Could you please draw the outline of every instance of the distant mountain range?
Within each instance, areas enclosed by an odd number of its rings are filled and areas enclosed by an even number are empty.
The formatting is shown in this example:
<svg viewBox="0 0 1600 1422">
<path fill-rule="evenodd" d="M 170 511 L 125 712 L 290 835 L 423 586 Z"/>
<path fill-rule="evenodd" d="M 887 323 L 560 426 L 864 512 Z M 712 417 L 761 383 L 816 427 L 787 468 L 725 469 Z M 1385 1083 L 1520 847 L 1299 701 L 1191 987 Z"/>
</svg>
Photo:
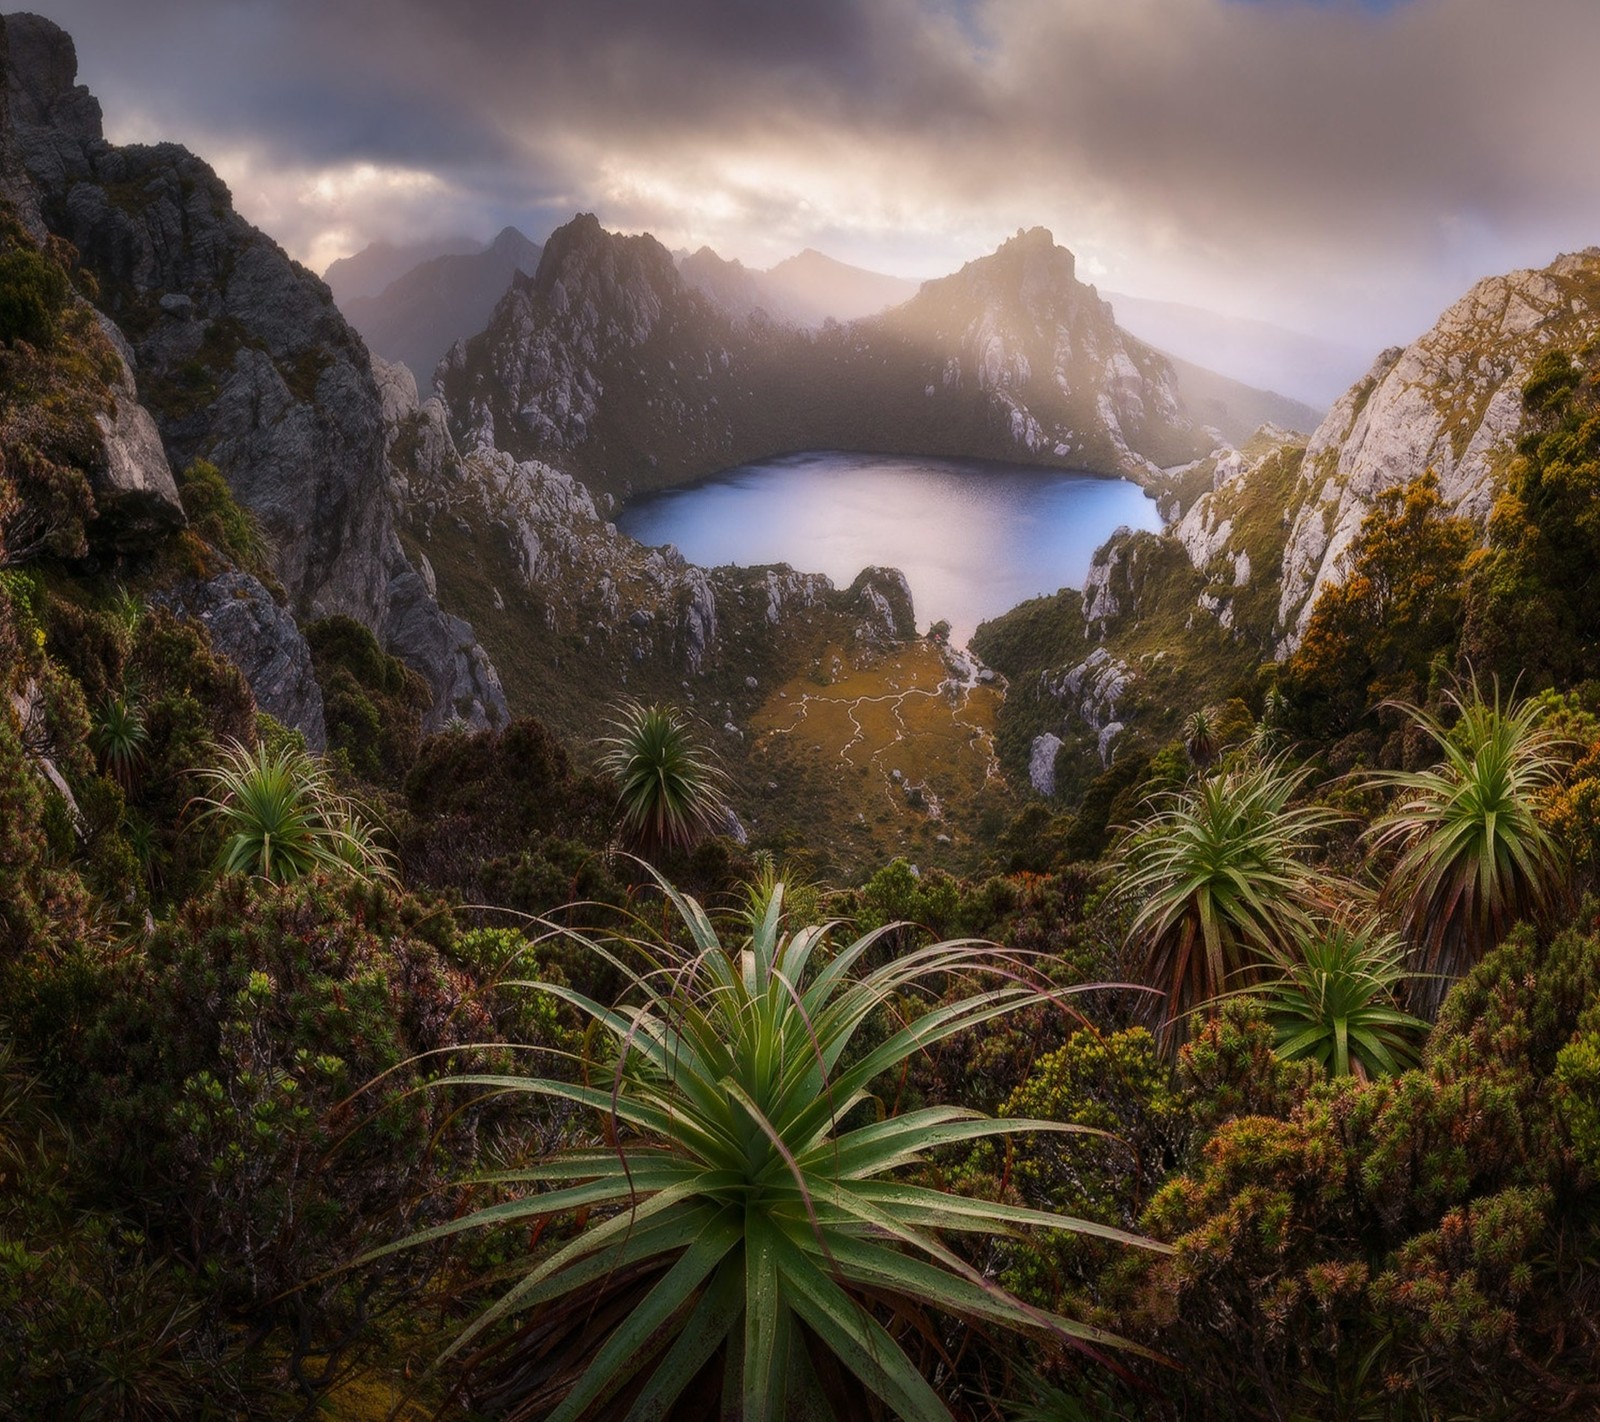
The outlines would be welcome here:
<svg viewBox="0 0 1600 1422">
<path fill-rule="evenodd" d="M 651 237 L 611 234 L 587 214 L 552 234 L 535 275 L 516 280 L 484 332 L 453 348 L 441 375 L 456 437 L 468 448 L 483 444 L 557 464 L 616 497 L 697 477 L 751 458 L 805 448 L 964 455 L 1152 477 L 1159 466 L 1191 460 L 1212 447 L 1210 408 L 1197 420 L 1187 411 L 1171 361 L 1118 329 L 1108 306 L 1076 278 L 1074 258 L 1041 227 L 1024 233 L 884 313 L 813 331 L 729 308 L 686 280 L 670 253 Z"/>
<path fill-rule="evenodd" d="M 355 293 L 373 285 L 399 261 L 404 248 L 371 248 L 330 268 L 327 278 L 344 315 L 379 356 L 406 364 L 426 387 L 437 364 L 456 340 L 482 329 L 517 273 L 532 274 L 537 268 L 542 248 L 513 227 L 506 227 L 485 249 L 436 255 L 404 268 L 374 295 L 340 295 L 340 290 Z"/>
<path fill-rule="evenodd" d="M 440 256 L 455 255 L 473 255 L 483 251 L 488 243 L 468 236 L 453 236 L 415 243 L 397 245 L 383 240 L 376 241 L 349 257 L 337 259 L 322 274 L 337 304 L 342 304 L 350 299 L 377 296 L 389 285 L 415 267 Z"/>
<path fill-rule="evenodd" d="M 1307 403 L 1321 415 L 1370 365 L 1370 352 L 1264 322 L 1234 317 L 1190 305 L 1155 300 L 1104 292 L 1123 328 L 1174 357 L 1223 373 L 1237 381 Z"/>
<path fill-rule="evenodd" d="M 1311 427 L 1365 366 L 1363 354 L 1307 334 L 1185 305 L 1108 294 L 1119 326 L 1172 358 L 1192 414 L 1238 441 L 1264 421 L 1303 431 Z M 378 242 L 331 265 L 324 274 L 337 303 L 376 354 L 410 367 L 424 388 L 451 344 L 481 332 L 517 272 L 534 275 L 542 248 L 511 227 L 486 245 L 461 237 L 404 246 Z M 784 324 L 815 332 L 828 321 L 846 323 L 881 314 L 914 298 L 924 283 L 851 265 L 809 248 L 763 271 L 703 248 L 671 254 L 683 281 L 736 321 Z"/>
<path fill-rule="evenodd" d="M 707 246 L 693 254 L 678 254 L 678 267 L 685 280 L 735 317 L 749 317 L 760 311 L 773 319 L 808 328 L 820 327 L 827 319 L 845 322 L 877 314 L 914 297 L 922 282 L 888 275 L 846 264 L 810 248 L 764 271 L 745 268 L 741 262 L 723 259 Z"/>
</svg>

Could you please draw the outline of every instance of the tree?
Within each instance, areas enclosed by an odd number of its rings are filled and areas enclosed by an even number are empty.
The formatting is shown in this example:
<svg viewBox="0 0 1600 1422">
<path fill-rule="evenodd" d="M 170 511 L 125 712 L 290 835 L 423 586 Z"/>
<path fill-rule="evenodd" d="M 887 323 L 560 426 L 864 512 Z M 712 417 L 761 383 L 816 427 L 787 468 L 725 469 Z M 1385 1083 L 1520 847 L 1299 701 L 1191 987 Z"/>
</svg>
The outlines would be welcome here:
<svg viewBox="0 0 1600 1422">
<path fill-rule="evenodd" d="M 1391 809 L 1368 832 L 1374 851 L 1399 851 L 1383 895 L 1397 909 L 1419 979 L 1412 994 L 1423 1010 L 1434 1016 L 1451 982 L 1471 968 L 1520 919 L 1536 916 L 1566 898 L 1567 856 L 1539 815 L 1539 799 L 1556 786 L 1567 760 L 1560 738 L 1540 724 L 1544 706 L 1532 700 L 1502 707 L 1498 681 L 1486 702 L 1474 681 L 1465 694 L 1453 691 L 1446 698 L 1459 715 L 1453 728 L 1415 705 L 1401 708 L 1439 749 L 1444 759 L 1428 770 L 1376 773 L 1368 783 L 1397 794 Z"/>
</svg>

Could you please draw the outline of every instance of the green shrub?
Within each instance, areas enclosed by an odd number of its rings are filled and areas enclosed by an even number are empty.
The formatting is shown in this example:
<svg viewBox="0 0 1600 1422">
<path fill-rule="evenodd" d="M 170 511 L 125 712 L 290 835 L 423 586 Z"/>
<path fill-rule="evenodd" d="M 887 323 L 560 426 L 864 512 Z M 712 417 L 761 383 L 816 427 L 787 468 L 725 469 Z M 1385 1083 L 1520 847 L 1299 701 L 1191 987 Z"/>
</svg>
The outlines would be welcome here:
<svg viewBox="0 0 1600 1422">
<path fill-rule="evenodd" d="M 383 652 L 370 631 L 350 617 L 338 615 L 307 624 L 305 632 L 323 692 L 330 751 L 343 754 L 356 774 L 371 782 L 399 784 L 416 760 L 421 741 L 422 716 L 432 704 L 432 693 L 424 679 L 400 660 Z"/>
<path fill-rule="evenodd" d="M 19 247 L 0 253 L 0 341 L 9 345 L 21 340 L 38 347 L 48 347 L 56 340 L 60 327 L 61 313 L 68 300 L 71 288 L 66 274 L 58 264 L 36 250 Z"/>
</svg>

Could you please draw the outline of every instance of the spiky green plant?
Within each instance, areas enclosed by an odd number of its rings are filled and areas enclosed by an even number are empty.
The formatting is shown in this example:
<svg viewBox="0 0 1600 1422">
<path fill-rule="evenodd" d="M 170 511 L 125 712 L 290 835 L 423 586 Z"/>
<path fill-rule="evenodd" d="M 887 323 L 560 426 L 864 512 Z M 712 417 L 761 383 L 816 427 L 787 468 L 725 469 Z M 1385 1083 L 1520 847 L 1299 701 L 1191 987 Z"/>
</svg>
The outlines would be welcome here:
<svg viewBox="0 0 1600 1422">
<path fill-rule="evenodd" d="M 602 739 L 600 765 L 618 781 L 623 830 L 635 847 L 646 852 L 689 846 L 714 825 L 723 808 L 724 775 L 708 752 L 695 742 L 687 719 L 672 706 L 626 703 L 611 725 L 616 734 Z"/>
<path fill-rule="evenodd" d="M 591 1021 L 612 1048 L 598 1085 L 510 1074 L 454 1077 L 455 1084 L 554 1099 L 592 1110 L 609 1145 L 568 1152 L 489 1182 L 518 1196 L 404 1240 L 387 1252 L 485 1226 L 523 1227 L 576 1211 L 595 1212 L 586 1229 L 530 1259 L 522 1278 L 453 1343 L 456 1355 L 517 1313 L 529 1314 L 521 1329 L 469 1360 L 477 1406 L 527 1419 L 664 1418 L 682 1398 L 686 1415 L 738 1417 L 747 1422 L 868 1415 L 871 1395 L 911 1422 L 949 1422 L 950 1413 L 906 1349 L 941 1337 L 928 1312 L 1094 1350 L 1121 1342 L 1090 1326 L 1033 1309 L 994 1285 L 943 1240 L 946 1233 L 1010 1234 L 1027 1227 L 1072 1231 L 1159 1250 L 1153 1241 L 1071 1217 L 956 1196 L 900 1178 L 939 1148 L 1022 1131 L 1080 1129 L 1060 1123 L 990 1119 L 958 1106 L 927 1106 L 896 1116 L 872 1093 L 915 1055 L 1045 997 L 989 945 L 941 941 L 855 977 L 882 928 L 829 952 L 830 924 L 784 932 L 781 886 L 737 948 L 725 947 L 701 906 L 660 883 L 688 935 L 688 947 L 655 949 L 641 971 L 629 950 L 570 935 L 625 975 L 629 988 L 614 1011 L 567 987 L 542 985 Z M 892 1004 L 923 994 L 925 1011 L 897 1020 Z"/>
<path fill-rule="evenodd" d="M 244 874 L 282 883 L 316 871 L 350 872 L 366 878 L 392 878 L 390 858 L 377 840 L 376 831 L 356 801 L 336 791 L 325 769 L 312 756 L 287 743 L 271 751 L 264 743 L 252 750 L 233 740 L 222 748 L 220 764 L 199 771 L 212 793 L 200 798 L 203 818 L 219 825 L 224 838 L 217 865 L 222 872 Z"/>
<path fill-rule="evenodd" d="M 1444 758 L 1430 769 L 1376 773 L 1368 782 L 1395 795 L 1391 808 L 1368 832 L 1373 851 L 1399 853 L 1384 888 L 1384 901 L 1396 909 L 1418 978 L 1412 1001 L 1432 1018 L 1452 982 L 1464 974 L 1521 919 L 1540 916 L 1568 893 L 1567 859 L 1559 842 L 1539 818 L 1539 799 L 1556 785 L 1568 760 L 1566 744 L 1540 722 L 1544 707 L 1531 699 L 1505 707 L 1497 681 L 1487 701 L 1473 680 L 1465 690 L 1447 693 L 1458 715 L 1453 728 L 1419 706 L 1398 705 L 1436 745 Z"/>
<path fill-rule="evenodd" d="M 1259 986 L 1278 1039 L 1278 1054 L 1289 1059 L 1309 1058 L 1318 1061 L 1330 1076 L 1355 1076 L 1363 1080 L 1397 1073 L 1417 1063 L 1419 1038 L 1427 1032 L 1427 1023 L 1399 1009 L 1396 998 L 1409 977 L 1404 965 L 1404 947 L 1398 935 L 1381 932 L 1371 920 L 1337 920 L 1316 924 L 1288 951 L 1275 955 L 1279 974 Z"/>
<path fill-rule="evenodd" d="M 1182 737 L 1185 748 L 1193 764 L 1203 769 L 1210 766 L 1216 759 L 1220 750 L 1215 719 L 1205 709 L 1196 709 L 1186 720 L 1183 727 Z"/>
<path fill-rule="evenodd" d="M 90 742 L 104 772 L 127 790 L 131 788 L 144 764 L 149 735 L 143 710 L 137 701 L 127 695 L 113 695 L 98 708 L 91 727 Z"/>
<path fill-rule="evenodd" d="M 1164 1042 L 1170 1047 L 1186 1035 L 1188 1018 L 1266 960 L 1309 923 L 1308 911 L 1323 898 L 1325 879 L 1313 874 L 1302 858 L 1316 837 L 1340 818 L 1326 807 L 1289 803 L 1306 778 L 1306 770 L 1290 771 L 1279 760 L 1194 779 L 1186 789 L 1156 797 L 1151 815 L 1134 827 L 1120 854 L 1122 875 L 1119 892 L 1138 907 L 1129 931 L 1143 959 L 1143 982 L 1165 994 Z"/>
</svg>

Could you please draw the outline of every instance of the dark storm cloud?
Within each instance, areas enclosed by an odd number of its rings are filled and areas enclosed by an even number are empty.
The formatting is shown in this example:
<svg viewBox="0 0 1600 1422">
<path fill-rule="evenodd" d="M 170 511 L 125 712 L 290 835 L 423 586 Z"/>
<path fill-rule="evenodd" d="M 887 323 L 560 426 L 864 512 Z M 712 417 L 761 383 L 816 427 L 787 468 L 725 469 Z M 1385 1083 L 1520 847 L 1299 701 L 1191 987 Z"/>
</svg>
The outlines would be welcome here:
<svg viewBox="0 0 1600 1422">
<path fill-rule="evenodd" d="M 326 240 L 332 202 L 345 203 L 339 240 L 378 236 L 363 220 L 462 227 L 461 213 L 431 211 L 447 197 L 486 222 L 592 205 L 613 222 L 681 228 L 733 249 L 855 228 L 886 252 L 898 221 L 937 268 L 1022 221 L 1047 221 L 1125 284 L 1131 277 L 1172 295 L 1362 322 L 1418 322 L 1475 275 L 1600 238 L 1600 146 L 1592 142 L 1592 61 L 1600 51 L 1600 5 L 1588 0 L 1012 0 L 543 0 L 140 0 L 46 0 L 43 8 L 77 34 L 85 76 L 105 101 L 113 132 L 121 110 L 203 152 L 236 150 L 291 246 Z M 360 163 L 437 176 L 441 189 L 376 188 L 300 205 L 283 178 Z"/>
</svg>

